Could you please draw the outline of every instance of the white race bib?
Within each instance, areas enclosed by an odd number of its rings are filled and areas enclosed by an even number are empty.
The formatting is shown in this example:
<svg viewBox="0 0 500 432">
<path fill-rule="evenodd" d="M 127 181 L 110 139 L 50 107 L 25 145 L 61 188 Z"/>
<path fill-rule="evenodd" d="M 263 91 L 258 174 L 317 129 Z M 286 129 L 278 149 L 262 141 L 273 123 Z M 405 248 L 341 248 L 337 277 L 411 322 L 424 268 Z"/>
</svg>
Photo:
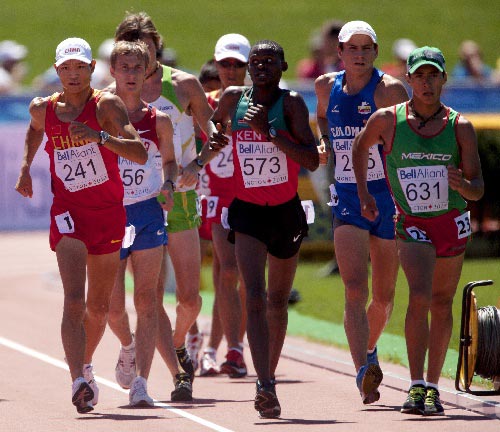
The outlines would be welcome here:
<svg viewBox="0 0 500 432">
<path fill-rule="evenodd" d="M 458 232 L 458 239 L 466 238 L 472 234 L 472 230 L 470 220 L 470 212 L 468 211 L 463 214 L 459 216 L 454 219 L 457 226 Z"/>
<path fill-rule="evenodd" d="M 448 175 L 447 168 L 443 165 L 438 165 L 434 166 L 427 166 L 398 168 L 397 173 L 400 184 L 409 206 L 413 213 L 431 212 L 448 209 Z"/>
<path fill-rule="evenodd" d="M 224 229 L 230 229 L 230 227 L 228 221 L 228 209 L 227 207 L 223 207 L 221 213 L 221 225 L 222 225 Z"/>
<path fill-rule="evenodd" d="M 218 203 L 219 197 L 215 196 L 207 196 L 209 197 L 205 197 L 207 202 L 207 218 L 212 218 L 216 216 L 216 212 Z"/>
<path fill-rule="evenodd" d="M 335 154 L 335 177 L 338 182 L 345 183 L 356 183 L 356 180 L 352 164 L 352 147 L 353 139 L 349 138 L 350 139 L 335 139 L 332 144 Z M 367 177 L 367 181 L 373 181 L 385 178 L 383 166 L 377 144 L 376 144 L 369 148 L 369 153 Z"/>
<path fill-rule="evenodd" d="M 272 142 L 246 141 L 239 141 L 236 143 L 237 149 L 237 153 L 242 173 L 245 188 L 277 185 L 288 181 L 288 169 L 286 155 L 276 146 Z"/>
<path fill-rule="evenodd" d="M 109 179 L 107 171 L 101 154 L 98 147 L 97 143 L 92 142 L 79 147 L 74 147 L 64 150 L 54 150 L 54 158 L 55 170 L 57 177 L 61 179 L 66 189 L 71 192 L 75 192 L 87 188 L 93 187 L 101 184 Z"/>
<path fill-rule="evenodd" d="M 232 140 L 230 139 L 229 143 L 219 151 L 216 155 L 210 162 L 210 168 L 214 174 L 221 178 L 227 178 L 232 177 L 234 172 L 233 156 L 233 152 Z"/>
<path fill-rule="evenodd" d="M 314 205 L 312 200 L 302 200 L 301 203 L 306 216 L 307 224 L 311 224 L 314 223 L 315 219 L 315 214 Z"/>
<path fill-rule="evenodd" d="M 62 234 L 74 233 L 75 231 L 74 222 L 68 210 L 66 212 L 55 216 L 55 221 L 59 231 Z"/>
<path fill-rule="evenodd" d="M 122 248 L 128 248 L 133 244 L 136 235 L 135 226 L 131 225 L 125 227 L 125 233 L 124 237 L 122 241 Z"/>
</svg>

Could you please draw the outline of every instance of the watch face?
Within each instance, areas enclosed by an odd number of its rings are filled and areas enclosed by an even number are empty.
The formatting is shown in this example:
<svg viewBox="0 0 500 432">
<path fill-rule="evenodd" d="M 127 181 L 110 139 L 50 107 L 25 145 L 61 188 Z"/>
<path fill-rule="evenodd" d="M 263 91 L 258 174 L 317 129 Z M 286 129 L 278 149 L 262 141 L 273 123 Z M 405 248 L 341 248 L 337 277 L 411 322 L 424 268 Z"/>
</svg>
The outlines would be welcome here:
<svg viewBox="0 0 500 432">
<path fill-rule="evenodd" d="M 275 138 L 277 135 L 276 129 L 274 127 L 270 127 L 268 133 L 271 138 Z"/>
</svg>

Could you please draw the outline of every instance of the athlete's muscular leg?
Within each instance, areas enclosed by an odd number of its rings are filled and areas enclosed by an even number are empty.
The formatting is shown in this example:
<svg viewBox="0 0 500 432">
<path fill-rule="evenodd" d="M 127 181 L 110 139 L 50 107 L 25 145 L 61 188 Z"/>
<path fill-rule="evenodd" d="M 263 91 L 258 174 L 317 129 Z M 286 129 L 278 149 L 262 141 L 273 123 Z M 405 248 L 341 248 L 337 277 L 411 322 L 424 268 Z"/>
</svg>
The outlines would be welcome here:
<svg viewBox="0 0 500 432">
<path fill-rule="evenodd" d="M 165 362 L 169 370 L 173 377 L 180 371 L 176 354 L 173 346 L 172 329 L 171 322 L 163 305 L 164 290 L 167 277 L 167 246 L 162 246 L 162 260 L 160 273 L 156 291 L 157 299 L 156 298 L 157 314 L 157 318 L 158 322 L 157 327 L 156 348 Z"/>
<path fill-rule="evenodd" d="M 431 245 L 425 244 L 410 243 L 398 241 L 400 261 L 408 282 L 409 290 L 409 300 L 405 323 L 405 333 L 411 380 L 424 380 L 424 366 L 426 353 L 429 345 L 429 325 L 428 321 L 432 297 L 432 283 L 433 275 L 436 263 L 435 250 Z"/>
<path fill-rule="evenodd" d="M 88 255 L 87 260 L 88 287 L 87 298 L 87 304 L 85 322 L 86 341 L 87 341 L 85 353 L 85 363 L 91 363 L 93 354 L 104 333 L 108 317 L 109 306 L 118 268 L 120 263 L 119 255 L 119 251 L 102 255 Z"/>
<path fill-rule="evenodd" d="M 62 341 L 66 359 L 73 382 L 76 378 L 83 376 L 83 369 L 85 347 L 86 343 L 85 332 L 83 323 L 85 314 L 85 291 L 86 269 L 87 249 L 82 241 L 63 236 L 56 247 L 56 254 L 64 291 L 64 303 L 61 330 Z"/>
<path fill-rule="evenodd" d="M 125 276 L 129 259 L 122 259 L 120 262 L 111 298 L 108 316 L 108 324 L 110 328 L 120 341 L 122 346 L 129 346 L 132 342 L 132 340 L 129 317 L 126 309 Z"/>
<path fill-rule="evenodd" d="M 264 381 L 270 380 L 269 333 L 267 318 L 265 270 L 267 255 L 267 248 L 262 242 L 250 236 L 236 232 L 236 241 L 235 248 L 238 267 L 245 282 L 247 293 L 246 307 L 248 319 L 247 324 L 247 334 L 254 366 L 259 380 Z"/>
<path fill-rule="evenodd" d="M 437 384 L 440 377 L 453 327 L 453 319 L 452 310 L 453 300 L 460 278 L 464 256 L 464 254 L 455 257 L 439 258 L 437 260 L 434 275 L 432 293 L 429 340 L 428 366 L 427 371 L 427 381 L 433 383 Z"/>
<path fill-rule="evenodd" d="M 136 341 L 136 353 L 137 375 L 148 378 L 154 353 L 156 343 L 157 323 L 156 291 L 163 254 L 163 247 L 159 246 L 151 249 L 140 250 L 132 252 L 132 264 L 134 271 L 134 302 L 137 314 Z"/>
<path fill-rule="evenodd" d="M 274 377 L 281 353 L 286 334 L 288 319 L 288 301 L 294 278 L 298 260 L 298 253 L 294 256 L 287 259 L 280 259 L 269 255 L 268 263 L 269 267 L 268 272 L 267 316 L 268 328 L 269 326 L 270 371 L 271 377 Z"/>
<path fill-rule="evenodd" d="M 169 243 L 168 248 L 175 274 L 176 280 L 176 292 L 177 300 L 175 328 L 173 338 L 174 346 L 177 348 L 183 345 L 185 340 L 186 335 L 189 329 L 195 321 L 201 309 L 201 298 L 199 294 L 200 274 L 201 269 L 200 248 L 198 229 L 194 228 L 189 230 L 173 233 L 169 233 Z"/>
<path fill-rule="evenodd" d="M 374 236 L 370 236 L 370 255 L 372 274 L 372 299 L 369 304 L 367 310 L 367 315 L 369 327 L 368 349 L 373 350 L 390 317 L 392 311 L 399 263 L 396 241 L 383 239 Z"/>
<path fill-rule="evenodd" d="M 240 298 L 237 287 L 238 281 L 238 267 L 236 261 L 234 245 L 227 240 L 228 230 L 224 229 L 222 225 L 213 223 L 212 230 L 213 246 L 217 253 L 219 265 L 218 279 L 215 287 L 217 300 L 217 306 L 222 327 L 227 340 L 228 348 L 237 347 L 239 343 L 239 339 L 241 316 L 241 309 Z"/>
<path fill-rule="evenodd" d="M 341 276 L 345 287 L 345 299 L 344 326 L 352 358 L 357 372 L 366 362 L 369 329 L 366 311 L 366 305 L 368 298 L 368 272 L 369 238 L 369 232 L 348 224 L 336 228 L 334 234 L 334 245 Z"/>
</svg>

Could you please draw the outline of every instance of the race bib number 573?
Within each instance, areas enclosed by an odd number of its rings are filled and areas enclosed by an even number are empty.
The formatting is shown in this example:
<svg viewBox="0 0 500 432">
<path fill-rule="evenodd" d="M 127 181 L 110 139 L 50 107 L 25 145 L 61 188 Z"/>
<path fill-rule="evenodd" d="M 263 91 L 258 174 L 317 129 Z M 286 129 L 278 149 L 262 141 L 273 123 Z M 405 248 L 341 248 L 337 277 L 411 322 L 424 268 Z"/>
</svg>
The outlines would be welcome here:
<svg viewBox="0 0 500 432">
<path fill-rule="evenodd" d="M 288 181 L 288 170 L 286 156 L 277 146 L 270 142 L 249 142 L 237 141 L 237 153 L 245 187 L 246 188 L 277 185 Z"/>
</svg>

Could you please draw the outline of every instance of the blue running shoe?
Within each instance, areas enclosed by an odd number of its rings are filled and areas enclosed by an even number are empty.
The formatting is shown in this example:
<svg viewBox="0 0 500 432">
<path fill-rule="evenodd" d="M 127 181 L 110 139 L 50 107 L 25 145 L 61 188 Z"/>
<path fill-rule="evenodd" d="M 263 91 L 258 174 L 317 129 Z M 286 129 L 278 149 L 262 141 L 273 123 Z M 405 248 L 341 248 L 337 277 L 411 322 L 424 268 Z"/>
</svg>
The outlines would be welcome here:
<svg viewBox="0 0 500 432">
<path fill-rule="evenodd" d="M 373 352 L 371 353 L 367 353 L 367 363 L 370 364 L 374 364 L 379 365 L 379 363 L 377 353 L 377 348 L 375 345 L 375 348 Z"/>
<path fill-rule="evenodd" d="M 379 400 L 380 394 L 378 388 L 383 378 L 383 373 L 378 364 L 370 363 L 361 367 L 357 374 L 356 381 L 357 386 L 364 404 L 370 404 Z"/>
</svg>

